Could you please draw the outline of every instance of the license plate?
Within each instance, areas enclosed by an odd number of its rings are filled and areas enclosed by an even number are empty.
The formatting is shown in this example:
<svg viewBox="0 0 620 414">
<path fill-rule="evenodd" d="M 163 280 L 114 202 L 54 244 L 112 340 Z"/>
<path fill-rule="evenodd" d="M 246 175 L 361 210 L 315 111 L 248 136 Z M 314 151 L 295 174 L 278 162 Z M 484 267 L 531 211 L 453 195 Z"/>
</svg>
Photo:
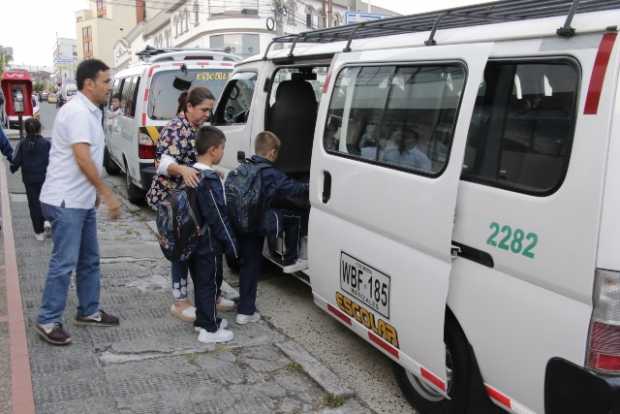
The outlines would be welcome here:
<svg viewBox="0 0 620 414">
<path fill-rule="evenodd" d="M 341 289 L 362 302 L 385 317 L 389 319 L 390 311 L 390 277 L 382 272 L 341 251 L 340 276 L 340 285 Z"/>
</svg>

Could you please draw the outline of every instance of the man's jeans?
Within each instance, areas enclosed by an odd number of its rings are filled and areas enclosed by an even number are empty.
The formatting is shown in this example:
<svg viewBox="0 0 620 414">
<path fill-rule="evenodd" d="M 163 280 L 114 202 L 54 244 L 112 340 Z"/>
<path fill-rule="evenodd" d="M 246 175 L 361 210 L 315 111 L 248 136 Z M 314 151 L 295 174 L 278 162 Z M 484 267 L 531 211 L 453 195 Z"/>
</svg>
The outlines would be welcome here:
<svg viewBox="0 0 620 414">
<path fill-rule="evenodd" d="M 53 248 L 44 290 L 42 302 L 37 322 L 42 325 L 62 321 L 62 315 L 64 311 L 72 272 L 76 270 L 76 286 L 79 303 L 77 310 L 79 316 L 89 316 L 99 311 L 100 277 L 100 269 L 99 250 L 96 225 L 96 209 L 83 209 L 56 207 L 42 203 L 43 216 L 52 224 Z"/>
</svg>

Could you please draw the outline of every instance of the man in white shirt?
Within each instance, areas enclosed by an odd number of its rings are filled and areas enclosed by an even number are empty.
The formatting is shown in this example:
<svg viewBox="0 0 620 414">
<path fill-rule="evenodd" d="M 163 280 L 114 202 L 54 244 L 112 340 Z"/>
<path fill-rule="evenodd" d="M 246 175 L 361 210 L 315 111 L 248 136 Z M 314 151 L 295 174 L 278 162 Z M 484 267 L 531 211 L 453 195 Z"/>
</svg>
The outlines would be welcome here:
<svg viewBox="0 0 620 414">
<path fill-rule="evenodd" d="M 71 343 L 71 337 L 62 327 L 62 315 L 65 309 L 71 274 L 75 269 L 77 294 L 79 302 L 75 324 L 103 326 L 115 326 L 119 324 L 118 318 L 108 314 L 99 307 L 100 283 L 100 264 L 96 225 L 96 209 L 100 200 L 107 206 L 111 219 L 117 219 L 120 214 L 120 203 L 111 190 L 101 179 L 104 147 L 104 134 L 102 126 L 102 112 L 98 107 L 106 102 L 111 86 L 109 67 L 99 60 L 89 59 L 80 63 L 76 73 L 76 80 L 79 91 L 75 98 L 62 107 L 57 114 L 53 131 L 49 165 L 40 198 L 44 217 L 52 223 L 52 238 L 54 244 L 41 305 L 35 329 L 44 340 L 55 345 L 65 345 Z"/>
</svg>

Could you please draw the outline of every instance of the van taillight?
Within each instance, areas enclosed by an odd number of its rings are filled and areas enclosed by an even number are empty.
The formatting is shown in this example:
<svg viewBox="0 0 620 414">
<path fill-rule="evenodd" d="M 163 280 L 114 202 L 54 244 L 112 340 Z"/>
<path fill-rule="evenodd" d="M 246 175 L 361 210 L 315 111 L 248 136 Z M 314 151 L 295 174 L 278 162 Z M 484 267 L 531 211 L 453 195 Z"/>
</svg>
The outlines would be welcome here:
<svg viewBox="0 0 620 414">
<path fill-rule="evenodd" d="M 140 159 L 155 159 L 155 146 L 153 142 L 149 136 L 143 133 L 139 133 L 138 140 L 138 155 Z"/>
<path fill-rule="evenodd" d="M 598 269 L 596 273 L 593 302 L 593 310 L 588 344 L 587 367 L 599 372 L 609 374 L 620 374 L 620 272 Z"/>
</svg>

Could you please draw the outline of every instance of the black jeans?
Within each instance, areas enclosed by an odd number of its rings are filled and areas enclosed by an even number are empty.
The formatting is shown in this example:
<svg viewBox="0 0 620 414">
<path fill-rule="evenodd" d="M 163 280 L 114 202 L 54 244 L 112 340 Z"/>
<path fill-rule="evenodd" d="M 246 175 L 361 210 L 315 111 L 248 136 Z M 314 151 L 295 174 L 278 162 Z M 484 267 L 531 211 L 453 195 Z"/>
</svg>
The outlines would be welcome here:
<svg viewBox="0 0 620 414">
<path fill-rule="evenodd" d="M 29 209 L 31 219 L 33 226 L 34 232 L 38 234 L 42 233 L 44 230 L 44 219 L 39 199 L 43 183 L 24 183 L 25 185 Z"/>
<path fill-rule="evenodd" d="M 239 237 L 239 244 L 241 260 L 240 269 L 240 284 L 239 288 L 240 298 L 238 308 L 238 314 L 251 315 L 256 311 L 256 300 L 258 279 L 262 271 L 262 264 L 263 260 L 262 251 L 264 236 L 251 234 L 252 235 L 244 235 Z"/>
<path fill-rule="evenodd" d="M 218 269 L 221 268 L 221 255 L 207 254 L 201 254 L 199 250 L 188 259 L 189 271 L 192 278 L 194 286 L 196 313 L 196 319 L 193 326 L 204 328 L 209 332 L 216 332 L 218 329 L 216 308 L 216 304 L 218 291 Z"/>
</svg>

